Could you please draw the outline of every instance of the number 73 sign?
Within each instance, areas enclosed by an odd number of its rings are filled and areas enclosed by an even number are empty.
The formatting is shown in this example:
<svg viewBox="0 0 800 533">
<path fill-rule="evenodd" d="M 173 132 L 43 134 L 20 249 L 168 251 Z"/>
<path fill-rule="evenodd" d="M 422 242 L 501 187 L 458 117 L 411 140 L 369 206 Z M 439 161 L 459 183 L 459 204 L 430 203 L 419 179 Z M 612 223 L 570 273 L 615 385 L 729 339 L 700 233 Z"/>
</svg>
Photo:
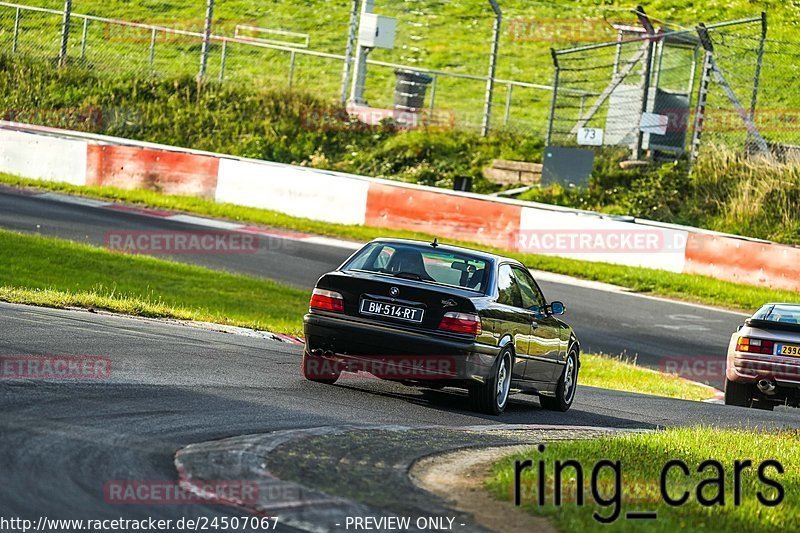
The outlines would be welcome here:
<svg viewBox="0 0 800 533">
<path fill-rule="evenodd" d="M 599 128 L 579 128 L 577 135 L 577 142 L 579 145 L 602 146 L 603 144 L 603 129 Z"/>
</svg>

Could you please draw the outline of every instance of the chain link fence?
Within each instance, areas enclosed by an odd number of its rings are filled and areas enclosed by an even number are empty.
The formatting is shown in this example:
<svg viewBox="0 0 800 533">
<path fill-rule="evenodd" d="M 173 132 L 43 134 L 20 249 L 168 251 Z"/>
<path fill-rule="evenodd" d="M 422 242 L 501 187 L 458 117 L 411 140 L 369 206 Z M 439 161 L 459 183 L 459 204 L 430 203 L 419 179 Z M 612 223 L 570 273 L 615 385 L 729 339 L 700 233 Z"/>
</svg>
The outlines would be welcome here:
<svg viewBox="0 0 800 533">
<path fill-rule="evenodd" d="M 800 110 L 797 103 L 797 96 L 800 92 L 800 66 L 796 63 L 800 53 L 800 42 L 785 41 L 769 39 L 765 19 L 764 26 L 760 23 L 720 28 L 709 35 L 713 49 L 712 55 L 719 77 L 711 73 L 702 132 L 703 143 L 718 145 L 753 154 L 768 151 L 768 157 L 779 162 L 800 163 Z M 739 100 L 741 106 L 734 105 L 732 96 Z M 743 115 L 750 119 L 745 122 Z"/>
<path fill-rule="evenodd" d="M 413 71 L 430 76 L 422 111 L 435 123 L 468 128 L 513 129 L 546 137 L 551 145 L 596 144 L 628 147 L 632 156 L 697 154 L 700 141 L 754 151 L 762 150 L 759 135 L 776 158 L 795 158 L 800 117 L 794 102 L 798 81 L 800 43 L 769 39 L 761 17 L 708 26 L 711 51 L 705 49 L 695 25 L 662 25 L 648 38 L 646 24 L 635 11 L 601 7 L 500 1 L 501 18 L 495 75 L 489 79 L 496 15 L 489 0 L 370 1 L 373 13 L 397 20 L 394 48 L 370 50 L 363 85 L 363 100 L 372 108 L 391 110 L 395 106 L 396 71 Z M 41 0 L 24 4 L 0 1 L 0 53 L 36 58 L 61 66 L 83 65 L 102 77 L 196 76 L 202 71 L 207 80 L 248 86 L 307 90 L 326 99 L 344 101 L 351 97 L 355 65 L 357 25 L 365 0 L 331 0 L 304 5 L 281 0 L 262 6 L 240 0 L 216 0 L 206 35 L 207 1 L 154 7 L 118 0 Z M 746 126 L 743 109 L 755 128 Z M 715 71 L 705 60 L 711 55 Z M 353 65 L 347 78 L 344 66 Z"/>
<path fill-rule="evenodd" d="M 201 1 L 164 9 L 162 14 L 128 2 L 85 0 L 73 1 L 43 0 L 30 4 L 0 2 L 0 51 L 49 61 L 56 65 L 83 65 L 104 76 L 197 76 L 201 69 L 206 79 L 220 82 L 272 88 L 303 89 L 332 100 L 350 97 L 349 79 L 344 76 L 346 62 L 354 63 L 348 43 L 354 11 L 358 14 L 367 0 L 332 0 L 305 7 L 289 1 L 278 1 L 262 7 L 235 1 L 216 1 L 207 40 L 204 33 L 207 3 Z M 496 15 L 489 0 L 468 0 L 460 2 L 402 0 L 370 2 L 374 13 L 396 19 L 398 28 L 393 49 L 374 49 L 369 52 L 363 98 L 372 108 L 389 109 L 394 107 L 396 71 L 414 71 L 430 76 L 423 112 L 439 123 L 470 128 L 508 128 L 544 134 L 552 88 L 548 83 L 551 68 L 545 50 L 560 38 L 555 21 L 531 17 L 523 7 L 502 12 L 495 75 L 489 80 Z M 487 99 L 490 94 L 492 106 L 487 123 Z M 543 37 L 538 29 L 546 27 L 551 32 Z"/>
<path fill-rule="evenodd" d="M 656 26 L 643 11 L 635 11 L 636 24 L 615 24 L 616 40 L 553 51 L 554 89 L 546 141 L 550 146 L 621 147 L 628 151 L 632 160 L 697 157 L 704 143 L 781 161 L 800 160 L 796 98 L 799 67 L 790 60 L 800 52 L 800 42 L 769 40 L 766 15 L 691 27 Z"/>
</svg>

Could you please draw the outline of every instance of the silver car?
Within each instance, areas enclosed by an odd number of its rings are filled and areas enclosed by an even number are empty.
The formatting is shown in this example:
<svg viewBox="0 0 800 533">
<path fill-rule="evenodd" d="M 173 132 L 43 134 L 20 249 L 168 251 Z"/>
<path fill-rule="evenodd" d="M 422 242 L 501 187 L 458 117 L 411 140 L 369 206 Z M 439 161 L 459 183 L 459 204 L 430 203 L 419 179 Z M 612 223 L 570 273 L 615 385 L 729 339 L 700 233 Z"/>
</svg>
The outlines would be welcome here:
<svg viewBox="0 0 800 533">
<path fill-rule="evenodd" d="M 800 406 L 800 304 L 782 303 L 770 303 L 764 305 L 733 334 L 728 348 L 725 387 L 725 404 L 771 410 L 777 405 Z"/>
</svg>

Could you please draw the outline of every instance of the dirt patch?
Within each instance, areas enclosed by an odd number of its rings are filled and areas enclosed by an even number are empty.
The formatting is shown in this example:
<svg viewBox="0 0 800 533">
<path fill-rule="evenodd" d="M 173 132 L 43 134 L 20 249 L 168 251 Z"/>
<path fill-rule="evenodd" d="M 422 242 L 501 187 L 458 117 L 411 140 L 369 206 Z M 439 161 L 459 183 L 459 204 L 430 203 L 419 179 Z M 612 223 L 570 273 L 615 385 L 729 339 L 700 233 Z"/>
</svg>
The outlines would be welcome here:
<svg viewBox="0 0 800 533">
<path fill-rule="evenodd" d="M 555 528 L 544 518 L 534 516 L 508 502 L 495 500 L 482 485 L 490 475 L 492 465 L 503 457 L 530 449 L 531 445 L 522 445 L 463 450 L 424 458 L 411 465 L 410 477 L 417 486 L 444 498 L 457 510 L 471 514 L 479 524 L 491 530 L 504 533 L 536 531 L 546 533 L 556 532 Z"/>
</svg>

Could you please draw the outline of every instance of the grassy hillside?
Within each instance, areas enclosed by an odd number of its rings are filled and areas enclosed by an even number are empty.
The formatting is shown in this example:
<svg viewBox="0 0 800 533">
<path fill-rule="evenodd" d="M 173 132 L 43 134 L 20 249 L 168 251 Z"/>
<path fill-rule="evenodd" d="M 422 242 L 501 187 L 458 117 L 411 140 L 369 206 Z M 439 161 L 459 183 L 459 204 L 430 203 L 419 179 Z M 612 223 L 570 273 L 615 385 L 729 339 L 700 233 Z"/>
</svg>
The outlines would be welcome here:
<svg viewBox="0 0 800 533">
<path fill-rule="evenodd" d="M 493 16 L 487 0 L 414 0 L 398 1 L 378 0 L 375 12 L 399 19 L 395 50 L 374 50 L 370 56 L 373 60 L 417 66 L 468 75 L 487 75 Z M 497 77 L 537 84 L 552 83 L 552 62 L 548 49 L 615 39 L 615 34 L 608 22 L 633 22 L 631 2 L 607 1 L 559 1 L 502 0 L 504 16 Z M 150 32 L 142 29 L 122 28 L 95 21 L 87 27 L 87 44 L 81 57 L 82 24 L 78 21 L 73 27 L 69 53 L 100 73 L 130 72 L 195 75 L 198 70 L 200 45 L 196 38 L 157 35 L 152 66 L 150 60 Z M 308 33 L 310 50 L 344 55 L 351 0 L 319 0 L 255 2 L 250 0 L 218 0 L 215 13 L 216 33 L 232 36 L 237 24 Z M 644 6 L 655 19 L 670 22 L 673 27 L 694 27 L 699 21 L 717 21 L 756 15 L 765 8 L 770 14 L 770 38 L 793 38 L 800 12 L 796 2 L 734 0 L 702 2 L 656 0 Z M 201 31 L 205 9 L 204 0 L 188 2 L 105 0 L 74 0 L 74 12 Z M 275 88 L 288 88 L 291 54 L 232 44 L 228 49 L 224 76 L 233 83 Z M 438 112 L 460 124 L 480 124 L 485 86 L 484 81 L 441 77 L 437 81 L 436 96 Z M 299 55 L 295 58 L 293 87 L 311 89 L 320 97 L 333 99 L 339 95 L 343 65 L 337 60 Z M 551 93 L 544 89 L 516 87 L 512 92 L 509 125 L 542 135 Z M 18 51 L 52 58 L 58 50 L 59 15 L 28 14 L 22 17 Z M 374 66 L 370 69 L 366 95 L 372 105 L 391 106 L 394 80 L 393 68 Z M 11 46 L 14 10 L 0 7 L 0 48 L 7 50 Z M 765 69 L 763 87 L 781 87 L 794 78 L 778 69 Z M 505 123 L 506 85 L 496 86 L 495 127 Z M 221 66 L 221 46 L 215 45 L 211 51 L 208 75 L 217 79 Z M 53 9 L 64 9 L 61 0 L 26 0 L 30 4 Z"/>
</svg>

